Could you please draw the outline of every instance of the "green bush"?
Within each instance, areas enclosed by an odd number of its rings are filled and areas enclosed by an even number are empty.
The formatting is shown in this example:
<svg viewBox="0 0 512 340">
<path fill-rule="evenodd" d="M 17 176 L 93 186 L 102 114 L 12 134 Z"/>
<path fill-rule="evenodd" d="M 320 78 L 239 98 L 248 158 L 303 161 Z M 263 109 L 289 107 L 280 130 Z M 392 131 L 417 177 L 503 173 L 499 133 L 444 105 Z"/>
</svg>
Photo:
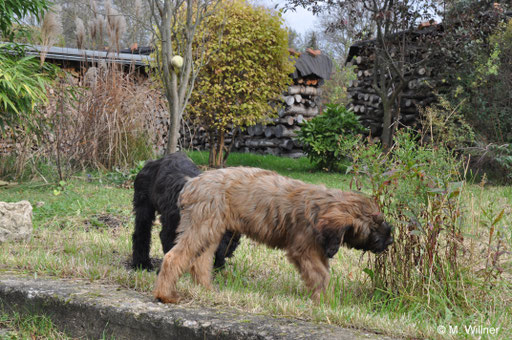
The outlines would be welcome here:
<svg viewBox="0 0 512 340">
<path fill-rule="evenodd" d="M 339 169 L 343 162 L 346 158 L 344 154 L 340 152 L 342 144 L 351 144 L 357 134 L 365 130 L 354 113 L 341 105 L 328 104 L 322 114 L 303 124 L 300 130 L 297 134 L 299 140 L 303 145 L 304 150 L 311 161 L 321 168 L 329 170 L 329 171 Z"/>
<path fill-rule="evenodd" d="M 486 284 L 500 275 L 500 257 L 503 253 L 499 248 L 503 242 L 494 231 L 501 222 L 504 210 L 490 212 L 489 223 L 482 224 L 491 230 L 487 236 L 482 228 L 468 217 L 481 214 L 464 202 L 462 194 L 466 187 L 464 178 L 461 174 L 462 162 L 455 154 L 441 145 L 421 145 L 416 142 L 416 137 L 412 132 L 400 130 L 395 137 L 394 144 L 388 153 L 383 153 L 379 145 L 368 143 L 356 143 L 344 150 L 352 158 L 351 172 L 356 189 L 368 192 L 375 198 L 386 218 L 394 227 L 394 242 L 387 252 L 379 256 L 370 258 L 369 267 L 364 270 L 370 277 L 379 295 L 405 297 L 427 301 L 427 308 L 443 311 L 447 305 L 463 314 L 472 313 L 470 303 L 472 293 L 481 294 L 480 288 L 475 290 L 465 287 L 468 278 Z M 477 242 L 479 251 L 471 252 L 466 243 L 468 239 Z M 484 249 L 487 253 L 488 261 L 481 256 Z"/>
</svg>

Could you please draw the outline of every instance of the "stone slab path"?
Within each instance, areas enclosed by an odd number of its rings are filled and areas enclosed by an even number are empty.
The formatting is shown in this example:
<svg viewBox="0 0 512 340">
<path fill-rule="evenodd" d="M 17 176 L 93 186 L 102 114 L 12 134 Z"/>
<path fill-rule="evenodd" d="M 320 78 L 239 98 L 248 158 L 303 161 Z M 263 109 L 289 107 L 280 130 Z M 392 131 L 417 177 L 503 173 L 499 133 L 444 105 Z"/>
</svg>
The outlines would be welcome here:
<svg viewBox="0 0 512 340">
<path fill-rule="evenodd" d="M 361 331 L 285 318 L 278 318 L 242 313 L 236 311 L 163 304 L 157 302 L 148 294 L 143 294 L 127 289 L 80 280 L 41 278 L 36 278 L 11 272 L 0 271 L 0 309 L 7 311 L 29 312 L 35 314 L 43 314 L 50 317 L 59 329 L 74 337 L 84 337 L 90 339 L 108 338 L 123 339 L 238 339 L 248 340 L 255 339 L 305 339 L 309 340 L 322 339 L 392 339 L 381 335 Z"/>
</svg>

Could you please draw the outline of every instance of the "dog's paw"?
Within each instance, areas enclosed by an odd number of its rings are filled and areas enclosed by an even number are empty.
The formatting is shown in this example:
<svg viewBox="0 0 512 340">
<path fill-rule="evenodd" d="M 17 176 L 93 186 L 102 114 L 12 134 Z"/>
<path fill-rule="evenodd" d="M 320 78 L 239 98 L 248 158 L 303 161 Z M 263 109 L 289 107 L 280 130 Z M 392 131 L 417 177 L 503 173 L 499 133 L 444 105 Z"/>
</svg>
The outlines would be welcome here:
<svg viewBox="0 0 512 340">
<path fill-rule="evenodd" d="M 175 292 L 168 296 L 154 294 L 157 301 L 167 304 L 178 304 L 181 300 L 180 296 Z"/>
<path fill-rule="evenodd" d="M 152 271 L 154 270 L 154 266 L 152 265 L 151 261 L 147 261 L 147 262 L 136 263 L 132 263 L 131 266 L 132 269 L 137 270 L 143 270 Z"/>
</svg>

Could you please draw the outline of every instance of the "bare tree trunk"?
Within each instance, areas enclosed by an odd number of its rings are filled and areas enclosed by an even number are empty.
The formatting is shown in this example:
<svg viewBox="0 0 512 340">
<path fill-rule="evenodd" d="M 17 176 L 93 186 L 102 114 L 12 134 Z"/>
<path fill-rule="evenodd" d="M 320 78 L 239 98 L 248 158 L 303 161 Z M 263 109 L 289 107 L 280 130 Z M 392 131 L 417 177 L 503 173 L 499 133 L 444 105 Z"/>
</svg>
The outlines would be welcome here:
<svg viewBox="0 0 512 340">
<path fill-rule="evenodd" d="M 386 152 L 391 147 L 393 139 L 393 118 L 394 108 L 398 97 L 401 93 L 406 83 L 404 76 L 403 62 L 394 61 L 389 53 L 385 38 L 389 34 L 390 22 L 388 21 L 383 22 L 378 20 L 376 28 L 377 30 L 377 35 L 375 47 L 374 76 L 373 87 L 381 99 L 383 110 L 383 121 L 381 139 L 383 148 Z M 380 12 L 375 2 L 375 13 Z M 392 2 L 386 4 L 386 6 L 393 6 Z M 385 79 L 387 75 L 390 79 Z M 398 84 L 394 83 L 398 80 Z"/>
<path fill-rule="evenodd" d="M 224 159 L 223 156 L 224 149 L 225 135 L 224 131 L 220 130 L 219 132 L 217 148 L 217 157 L 215 161 L 215 167 L 219 168 L 223 167 L 224 164 L 223 159 Z"/>
<path fill-rule="evenodd" d="M 168 136 L 165 153 L 172 153 L 177 151 L 178 145 L 180 124 L 194 86 L 195 80 L 201 67 L 205 64 L 205 47 L 199 46 L 193 52 L 194 36 L 199 26 L 206 17 L 212 14 L 220 0 L 148 0 L 152 19 L 157 31 L 155 35 L 161 44 L 161 48 L 157 56 L 158 69 L 162 80 L 170 114 Z M 177 68 L 171 65 L 171 59 L 178 54 L 183 58 L 183 67 Z M 180 9 L 186 8 L 184 15 Z"/>
<path fill-rule="evenodd" d="M 214 133 L 215 132 L 211 131 L 209 133 L 210 144 L 209 157 L 208 163 L 209 167 L 213 167 L 214 163 L 215 158 L 216 160 L 216 155 L 215 140 Z"/>
<path fill-rule="evenodd" d="M 160 62 L 161 70 L 161 76 L 164 86 L 165 93 L 168 104 L 170 117 L 167 138 L 167 145 L 164 153 L 172 153 L 177 151 L 177 144 L 180 118 L 179 115 L 178 84 L 177 74 L 170 64 L 173 53 L 171 30 L 171 24 L 172 12 L 176 10 L 171 1 L 167 0 L 163 4 L 156 2 L 152 3 L 153 18 L 156 20 L 161 40 Z M 155 13 L 158 8 L 159 16 Z"/>
<path fill-rule="evenodd" d="M 382 145 L 384 150 L 388 150 L 392 143 L 392 127 L 391 127 L 393 115 L 392 108 L 392 102 L 391 104 L 387 98 L 386 97 L 385 103 L 383 100 L 383 128 L 381 137 Z"/>
<path fill-rule="evenodd" d="M 209 166 L 213 168 L 222 168 L 225 163 L 224 151 L 225 145 L 225 132 L 220 130 L 210 132 L 210 145 L 209 162 Z"/>
<path fill-rule="evenodd" d="M 178 96 L 177 87 L 177 76 L 176 72 L 172 69 L 171 78 L 171 86 L 168 92 L 170 92 L 170 98 L 168 97 L 169 106 L 170 112 L 170 119 L 168 131 L 168 137 L 166 150 L 166 154 L 173 153 L 177 151 L 179 136 L 179 129 L 181 121 L 181 116 Z"/>
<path fill-rule="evenodd" d="M 228 148 L 227 149 L 224 154 L 223 159 L 223 167 L 224 167 L 228 158 L 230 153 L 231 153 L 232 148 L 235 143 L 236 138 L 239 131 L 239 129 L 238 128 L 234 128 L 232 131 L 232 134 L 231 141 Z"/>
</svg>

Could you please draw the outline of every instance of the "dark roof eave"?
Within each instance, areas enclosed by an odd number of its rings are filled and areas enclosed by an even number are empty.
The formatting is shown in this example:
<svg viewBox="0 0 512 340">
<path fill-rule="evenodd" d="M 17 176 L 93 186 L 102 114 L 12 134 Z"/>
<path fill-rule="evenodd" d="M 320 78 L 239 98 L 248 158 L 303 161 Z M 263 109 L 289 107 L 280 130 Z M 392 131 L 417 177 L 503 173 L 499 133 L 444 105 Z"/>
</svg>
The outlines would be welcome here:
<svg viewBox="0 0 512 340">
<path fill-rule="evenodd" d="M 74 61 L 91 62 L 95 62 L 108 61 L 120 64 L 132 64 L 136 66 L 148 66 L 153 59 L 147 55 L 143 55 L 124 53 L 119 53 L 103 51 L 87 50 L 72 48 L 52 47 L 46 50 L 43 46 L 37 45 L 26 45 L 25 49 L 26 55 L 40 55 L 41 51 L 46 51 L 46 59 Z"/>
<path fill-rule="evenodd" d="M 65 55 L 52 53 L 48 53 L 45 58 L 47 59 L 58 60 L 74 61 L 89 62 L 95 62 L 95 63 L 108 60 L 108 61 L 119 64 L 132 64 L 136 66 L 148 66 L 149 62 L 115 58 L 117 57 L 89 56 L 85 57 L 83 56 L 69 55 Z M 40 52 L 28 51 L 25 54 L 30 55 L 38 56 Z"/>
</svg>

